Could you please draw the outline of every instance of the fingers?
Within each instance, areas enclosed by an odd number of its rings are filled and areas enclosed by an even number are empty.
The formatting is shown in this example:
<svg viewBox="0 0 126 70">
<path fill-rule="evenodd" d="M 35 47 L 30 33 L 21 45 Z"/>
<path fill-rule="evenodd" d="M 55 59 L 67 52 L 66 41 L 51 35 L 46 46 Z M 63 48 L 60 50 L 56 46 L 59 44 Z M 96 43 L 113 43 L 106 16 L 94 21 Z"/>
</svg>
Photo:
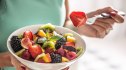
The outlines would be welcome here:
<svg viewBox="0 0 126 70">
<path fill-rule="evenodd" d="M 100 27 L 105 30 L 105 34 L 107 34 L 111 31 L 109 30 L 112 30 L 111 26 L 109 24 L 100 22 L 96 22 L 96 23 L 92 25 L 96 25 Z"/>
<path fill-rule="evenodd" d="M 104 7 L 106 8 L 99 9 L 95 11 L 88 13 L 87 12 L 87 17 L 89 18 L 96 17 L 94 16 L 99 15 L 103 13 L 105 13 L 116 12 L 118 12 L 110 7 Z"/>
<path fill-rule="evenodd" d="M 11 57 L 11 61 L 12 65 L 17 69 L 15 70 L 22 70 L 21 65 L 21 63 L 16 60 L 15 57 L 11 56 L 9 57 Z"/>
<path fill-rule="evenodd" d="M 124 17 L 117 13 L 119 12 L 110 7 L 104 7 L 106 8 L 99 9 L 95 11 L 88 13 L 87 16 L 89 18 L 95 17 L 97 15 L 101 15 L 102 13 L 106 13 L 110 14 L 110 17 L 114 19 L 117 23 L 123 23 L 124 21 Z"/>
<path fill-rule="evenodd" d="M 110 14 L 113 19 L 118 23 L 123 23 L 124 21 L 124 20 L 123 16 L 120 15 L 114 12 L 111 12 Z"/>
<path fill-rule="evenodd" d="M 107 33 L 106 34 L 106 29 L 99 25 L 95 24 L 90 25 L 86 24 L 87 25 L 81 26 L 78 28 L 78 33 L 84 35 L 88 36 L 89 37 L 94 37 L 101 38 L 105 37 Z"/>
<path fill-rule="evenodd" d="M 114 26 L 115 21 L 116 22 L 114 19 L 110 18 L 97 18 L 96 21 L 103 22 L 103 23 L 107 23 L 112 26 L 113 24 Z"/>
<path fill-rule="evenodd" d="M 21 70 L 26 70 L 25 66 L 21 66 Z M 16 69 L 17 69 L 17 68 L 16 67 Z"/>
<path fill-rule="evenodd" d="M 86 24 L 83 26 L 78 27 L 77 29 L 79 34 L 84 35 L 90 37 L 104 38 L 110 31 L 111 29 L 112 31 L 112 25 L 108 23 L 106 23 L 99 21 L 95 21 L 95 23 L 91 25 L 87 24 Z"/>
<path fill-rule="evenodd" d="M 112 31 L 113 27 L 115 21 L 111 18 L 100 18 L 96 19 L 96 20 L 93 25 L 90 25 L 97 30 L 97 37 L 103 38 L 103 37 L 107 35 L 110 31 L 111 29 Z"/>
<path fill-rule="evenodd" d="M 90 25 L 86 24 L 83 26 L 78 27 L 78 33 L 84 35 L 91 37 L 103 38 L 104 37 L 111 31 L 113 27 L 111 26 L 114 25 L 115 20 L 114 22 L 113 19 L 104 19 L 106 18 L 102 19 L 104 18 L 100 18 L 96 20 L 94 24 Z M 108 22 L 109 21 L 111 22 Z"/>
<path fill-rule="evenodd" d="M 101 38 L 105 37 L 106 33 L 106 32 L 105 28 L 102 27 L 98 25 L 94 24 L 90 26 L 94 27 L 93 28 L 97 30 L 96 38 L 97 37 Z"/>
<path fill-rule="evenodd" d="M 113 26 L 115 21 L 113 19 L 109 18 L 108 19 L 106 18 L 97 18 L 99 19 L 95 19 L 97 20 L 93 23 L 100 26 L 106 29 L 107 30 L 108 29 L 112 30 L 113 29 L 112 25 Z"/>
<path fill-rule="evenodd" d="M 12 65 L 17 69 L 15 70 L 31 70 L 17 60 L 16 58 L 11 55 L 10 58 L 11 56 L 11 61 Z"/>
<path fill-rule="evenodd" d="M 91 37 L 97 37 L 97 30 L 90 25 L 86 24 L 84 26 L 80 26 L 78 29 L 78 33 L 84 35 Z"/>
<path fill-rule="evenodd" d="M 69 70 L 69 67 L 64 68 L 66 69 L 61 69 L 64 70 Z"/>
<path fill-rule="evenodd" d="M 117 12 L 116 10 L 112 9 L 112 7 L 104 7 L 106 8 L 98 9 L 96 12 L 97 15 L 104 13 Z"/>
</svg>

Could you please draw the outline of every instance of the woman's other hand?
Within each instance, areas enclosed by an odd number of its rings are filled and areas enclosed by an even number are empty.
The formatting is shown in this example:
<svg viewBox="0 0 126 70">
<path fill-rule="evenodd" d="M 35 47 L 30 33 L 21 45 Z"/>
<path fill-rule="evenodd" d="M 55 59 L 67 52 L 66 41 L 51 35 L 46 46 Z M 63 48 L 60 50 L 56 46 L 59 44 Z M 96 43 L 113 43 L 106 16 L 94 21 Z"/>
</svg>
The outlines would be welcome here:
<svg viewBox="0 0 126 70">
<path fill-rule="evenodd" d="M 17 60 L 15 57 L 10 54 L 11 61 L 12 65 L 17 69 L 15 70 L 31 70 L 28 68 Z"/>
<path fill-rule="evenodd" d="M 0 63 L 0 67 L 15 67 L 16 69 L 17 70 L 31 70 L 28 68 L 17 60 L 17 59 L 8 52 L 4 52 L 6 53 L 0 53 L 0 58 L 1 56 L 0 60 L 1 62 Z"/>
<path fill-rule="evenodd" d="M 78 30 L 79 30 L 79 33 L 90 37 L 95 37 L 102 38 L 106 36 L 113 28 L 113 25 L 116 23 L 120 23 L 124 22 L 124 18 L 120 15 L 116 13 L 119 12 L 115 10 L 110 7 L 104 7 L 106 8 L 96 10 L 96 11 L 91 12 L 87 14 L 87 18 L 91 18 L 97 16 L 95 15 L 99 15 L 103 13 L 107 13 L 110 14 L 111 17 L 103 18 L 105 17 L 97 18 L 93 24 L 91 25 L 86 24 L 83 26 L 82 27 L 80 26 Z"/>
</svg>

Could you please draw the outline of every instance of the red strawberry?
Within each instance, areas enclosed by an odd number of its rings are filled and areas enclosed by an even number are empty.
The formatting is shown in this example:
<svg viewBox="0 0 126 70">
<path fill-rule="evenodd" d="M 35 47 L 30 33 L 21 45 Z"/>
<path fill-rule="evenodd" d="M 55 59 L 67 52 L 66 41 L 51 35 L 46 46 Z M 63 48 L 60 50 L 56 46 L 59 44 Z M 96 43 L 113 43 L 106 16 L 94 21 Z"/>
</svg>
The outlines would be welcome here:
<svg viewBox="0 0 126 70">
<path fill-rule="evenodd" d="M 31 47 L 32 45 L 32 43 L 30 39 L 26 37 L 22 39 L 21 42 L 21 46 L 26 49 L 28 49 L 30 45 Z"/>
<path fill-rule="evenodd" d="M 31 40 L 33 40 L 33 33 L 29 30 L 27 31 L 25 31 L 23 35 L 23 37 L 27 37 Z"/>
<path fill-rule="evenodd" d="M 28 49 L 33 58 L 36 58 L 40 53 L 41 55 L 42 51 L 41 46 L 36 44 L 37 45 L 30 46 L 29 49 Z"/>
<path fill-rule="evenodd" d="M 75 43 L 73 42 L 66 42 L 65 46 L 70 46 L 75 47 Z"/>
<path fill-rule="evenodd" d="M 70 15 L 70 17 L 72 21 L 74 26 L 77 27 L 85 24 L 87 20 L 87 17 L 85 13 L 83 12 L 72 12 Z"/>
</svg>

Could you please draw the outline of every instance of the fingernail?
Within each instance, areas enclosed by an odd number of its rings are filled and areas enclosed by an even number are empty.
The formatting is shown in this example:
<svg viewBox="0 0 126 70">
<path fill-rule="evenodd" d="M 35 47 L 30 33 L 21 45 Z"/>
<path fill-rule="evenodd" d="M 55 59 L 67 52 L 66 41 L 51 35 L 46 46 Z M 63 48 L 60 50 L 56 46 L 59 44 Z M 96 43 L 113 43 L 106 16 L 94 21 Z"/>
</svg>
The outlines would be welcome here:
<svg viewBox="0 0 126 70">
<path fill-rule="evenodd" d="M 117 13 L 115 12 L 111 12 L 110 15 L 112 16 L 116 16 Z"/>
<path fill-rule="evenodd" d="M 66 68 L 62 70 L 69 70 L 69 67 Z"/>
<path fill-rule="evenodd" d="M 22 70 L 26 70 L 27 69 L 23 66 L 21 66 Z"/>
</svg>

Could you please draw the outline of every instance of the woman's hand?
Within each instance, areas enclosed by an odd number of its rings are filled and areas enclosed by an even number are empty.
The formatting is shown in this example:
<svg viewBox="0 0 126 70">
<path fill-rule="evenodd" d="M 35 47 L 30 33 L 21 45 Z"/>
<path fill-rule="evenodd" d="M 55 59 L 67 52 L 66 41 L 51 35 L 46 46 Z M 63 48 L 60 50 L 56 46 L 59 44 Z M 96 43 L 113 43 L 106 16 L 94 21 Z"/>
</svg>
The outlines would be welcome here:
<svg viewBox="0 0 126 70">
<path fill-rule="evenodd" d="M 88 18 L 95 17 L 93 16 L 99 15 L 103 13 L 108 13 L 112 16 L 107 18 L 102 17 L 104 18 L 97 18 L 94 23 L 95 24 L 93 24 L 87 27 L 91 27 L 89 28 L 94 30 L 88 31 L 94 33 L 95 34 L 90 36 L 93 36 L 102 38 L 106 36 L 113 28 L 114 23 L 117 22 L 115 23 L 120 23 L 124 22 L 124 18 L 120 15 L 116 13 L 119 12 L 115 10 L 110 7 L 106 7 L 106 8 L 96 10 L 96 11 L 89 13 L 87 15 Z"/>
<path fill-rule="evenodd" d="M 65 25 L 64 26 L 69 28 L 79 33 L 80 34 L 85 35 L 91 37 L 103 38 L 104 37 L 113 29 L 113 25 L 116 23 L 123 23 L 124 22 L 124 18 L 120 15 L 116 13 L 119 12 L 115 10 L 110 7 L 104 7 L 106 8 L 99 9 L 95 11 L 91 12 L 87 14 L 85 15 L 87 15 L 87 19 L 94 17 L 98 15 L 102 15 L 100 14 L 105 13 L 110 14 L 110 17 L 101 17 L 97 18 L 93 24 L 92 25 L 86 24 L 85 23 L 84 21 L 83 23 L 83 18 L 79 19 L 77 18 L 79 17 L 74 18 L 75 20 L 73 21 L 76 21 L 76 24 L 80 24 L 81 22 L 82 25 L 77 27 L 77 28 L 74 27 L 72 22 L 69 20 L 65 21 Z"/>
<path fill-rule="evenodd" d="M 14 57 L 10 54 L 11 61 L 12 65 L 17 69 L 15 70 L 27 70 L 29 69 L 25 69 L 27 68 L 22 64 Z"/>
<path fill-rule="evenodd" d="M 106 13 L 110 15 L 110 17 L 101 17 L 97 18 L 93 24 L 91 25 L 92 24 L 88 25 L 90 24 L 85 24 L 85 21 L 84 23 L 81 17 L 81 19 L 77 19 L 80 17 L 76 17 L 75 16 L 74 21 L 76 21 L 76 24 L 80 24 L 81 22 L 82 25 L 77 27 L 77 32 L 80 34 L 85 35 L 91 37 L 95 37 L 102 38 L 106 36 L 113 28 L 113 24 L 114 26 L 115 22 L 118 23 L 120 23 L 124 22 L 124 18 L 120 15 L 116 13 L 119 12 L 115 10 L 110 7 L 106 7 L 106 8 L 96 10 L 96 11 L 91 12 L 87 14 L 87 18 L 91 18 L 97 16 L 97 15 L 101 15 L 102 13 Z M 68 22 L 66 22 L 67 26 L 70 25 Z M 84 16 L 83 17 L 84 19 Z"/>
<path fill-rule="evenodd" d="M 0 64 L 4 64 L 0 67 L 5 67 L 12 66 L 16 68 L 16 70 L 31 70 L 25 66 L 21 63 L 13 56 L 8 52 L 4 53 L 2 53 L 1 52 L 0 57 L 2 57 L 0 60 L 1 61 L 2 59 L 2 63 Z"/>
<path fill-rule="evenodd" d="M 99 9 L 95 11 L 88 13 L 87 16 L 89 18 L 96 17 L 94 16 L 100 15 L 104 13 L 106 13 L 110 15 L 111 16 L 107 18 L 111 18 L 110 17 L 113 19 L 118 23 L 123 23 L 124 22 L 124 18 L 119 14 L 117 13 L 119 12 L 110 7 L 104 7 L 106 8 Z M 125 14 L 126 13 L 121 14 L 124 16 Z"/>
<path fill-rule="evenodd" d="M 12 65 L 9 52 L 3 52 L 5 53 L 0 53 L 0 68 L 8 66 L 6 67 L 12 67 L 14 65 Z"/>
</svg>

